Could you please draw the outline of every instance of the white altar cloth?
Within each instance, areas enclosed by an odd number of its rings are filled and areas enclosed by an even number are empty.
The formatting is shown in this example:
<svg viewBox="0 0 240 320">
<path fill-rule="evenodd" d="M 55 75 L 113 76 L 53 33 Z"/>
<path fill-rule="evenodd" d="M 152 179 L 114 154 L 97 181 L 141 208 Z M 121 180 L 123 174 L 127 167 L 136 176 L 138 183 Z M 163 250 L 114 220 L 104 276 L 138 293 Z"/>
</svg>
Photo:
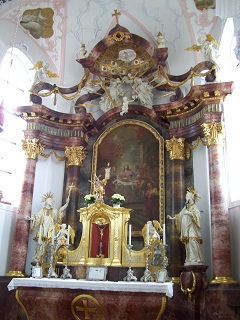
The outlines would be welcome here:
<svg viewBox="0 0 240 320">
<path fill-rule="evenodd" d="M 150 282 L 129 282 L 121 281 L 117 282 L 109 281 L 95 281 L 68 279 L 64 279 L 44 278 L 40 279 L 32 278 L 13 278 L 8 285 L 8 291 L 13 290 L 19 287 L 29 287 L 52 288 L 80 289 L 91 290 L 113 291 L 134 292 L 163 293 L 167 296 L 171 298 L 173 295 L 173 283 L 169 282 L 162 283 Z"/>
</svg>

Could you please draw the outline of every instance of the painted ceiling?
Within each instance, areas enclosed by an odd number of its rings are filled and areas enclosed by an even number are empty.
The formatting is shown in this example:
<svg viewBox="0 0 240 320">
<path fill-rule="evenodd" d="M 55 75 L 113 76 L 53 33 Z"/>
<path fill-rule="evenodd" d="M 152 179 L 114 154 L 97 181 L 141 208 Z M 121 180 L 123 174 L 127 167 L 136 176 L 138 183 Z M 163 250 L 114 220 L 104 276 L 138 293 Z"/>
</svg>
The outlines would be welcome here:
<svg viewBox="0 0 240 320">
<path fill-rule="evenodd" d="M 0 8 L 0 51 L 1 57 L 9 46 L 14 46 L 22 49 L 34 64 L 40 60 L 48 64 L 51 71 L 59 77 L 48 79 L 59 86 L 68 88 L 78 84 L 84 73 L 84 68 L 78 61 L 82 44 L 86 50 L 86 57 L 90 56 L 93 49 L 104 39 L 108 36 L 117 24 L 131 33 L 147 41 L 152 48 L 158 48 L 158 35 L 162 34 L 167 52 L 167 58 L 165 62 L 165 71 L 172 75 L 182 75 L 204 60 L 203 53 L 195 51 L 187 51 L 186 49 L 197 43 L 199 38 L 206 34 L 212 34 L 217 41 L 220 37 L 224 26 L 220 18 L 215 15 L 215 1 L 165 0 L 158 1 L 152 0 L 131 0 L 127 1 L 119 0 L 112 1 L 104 0 L 97 1 L 77 0 L 66 1 L 62 0 L 29 1 L 25 0 L 17 1 L 1 1 Z M 62 112 L 71 113 L 73 102 L 59 98 L 57 106 L 53 106 L 52 99 L 48 99 L 44 104 L 49 107 Z M 139 61 L 148 61 L 149 57 L 139 46 Z M 98 115 L 99 107 L 93 105 L 88 111 Z M 134 49 L 132 45 L 130 49 L 126 47 L 118 48 L 117 52 Z M 105 55 L 101 55 L 101 62 L 104 60 Z M 121 13 L 116 16 L 116 10 Z"/>
</svg>

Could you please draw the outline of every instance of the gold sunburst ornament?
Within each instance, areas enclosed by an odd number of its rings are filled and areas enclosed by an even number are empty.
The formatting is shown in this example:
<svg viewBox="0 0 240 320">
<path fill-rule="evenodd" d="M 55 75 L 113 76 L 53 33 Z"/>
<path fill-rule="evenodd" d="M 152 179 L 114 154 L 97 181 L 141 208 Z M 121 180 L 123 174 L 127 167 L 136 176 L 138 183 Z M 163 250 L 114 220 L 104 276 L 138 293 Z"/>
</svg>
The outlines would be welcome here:
<svg viewBox="0 0 240 320">
<path fill-rule="evenodd" d="M 52 198 L 53 203 L 55 201 L 54 196 L 51 192 L 49 192 L 45 193 L 42 197 L 42 202 L 46 202 L 46 200 L 50 198 L 51 200 Z"/>
</svg>

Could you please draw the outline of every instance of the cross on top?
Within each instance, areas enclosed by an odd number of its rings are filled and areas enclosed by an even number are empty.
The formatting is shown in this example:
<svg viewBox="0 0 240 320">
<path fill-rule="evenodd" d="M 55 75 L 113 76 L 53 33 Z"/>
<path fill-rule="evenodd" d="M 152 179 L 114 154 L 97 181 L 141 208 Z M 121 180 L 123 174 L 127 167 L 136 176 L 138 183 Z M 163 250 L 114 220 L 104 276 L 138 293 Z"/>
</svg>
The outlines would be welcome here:
<svg viewBox="0 0 240 320">
<path fill-rule="evenodd" d="M 115 9 L 113 14 L 111 15 L 116 17 L 116 24 L 119 24 L 118 17 L 119 16 L 122 14 L 116 9 Z"/>
</svg>

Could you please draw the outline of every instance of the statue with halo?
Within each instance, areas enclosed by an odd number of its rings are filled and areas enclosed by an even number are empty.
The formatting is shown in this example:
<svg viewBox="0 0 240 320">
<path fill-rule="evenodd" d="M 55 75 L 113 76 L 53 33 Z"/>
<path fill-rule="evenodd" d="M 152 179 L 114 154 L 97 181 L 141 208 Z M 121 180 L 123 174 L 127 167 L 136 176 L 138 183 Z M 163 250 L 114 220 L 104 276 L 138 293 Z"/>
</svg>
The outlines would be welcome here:
<svg viewBox="0 0 240 320">
<path fill-rule="evenodd" d="M 27 220 L 30 220 L 31 224 L 30 225 L 30 234 L 37 230 L 36 234 L 33 240 L 36 242 L 36 246 L 33 257 L 33 262 L 42 262 L 47 250 L 48 245 L 53 236 L 54 232 L 54 227 L 56 223 L 61 224 L 64 216 L 65 215 L 65 211 L 68 206 L 70 198 L 71 190 L 72 188 L 70 187 L 67 199 L 66 204 L 61 207 L 57 208 L 52 207 L 55 201 L 54 196 L 51 192 L 44 194 L 42 198 L 42 202 L 44 203 L 44 207 L 37 213 L 30 217 L 26 217 Z"/>
<path fill-rule="evenodd" d="M 180 235 L 180 241 L 185 244 L 186 254 L 185 265 L 201 265 L 204 263 L 201 249 L 201 245 L 203 242 L 201 234 L 200 217 L 200 212 L 195 202 L 199 200 L 200 197 L 196 190 L 192 188 L 188 188 L 186 194 L 186 202 L 184 208 L 177 214 L 173 217 L 168 215 L 167 218 L 171 219 L 176 221 L 177 230 Z"/>
</svg>

